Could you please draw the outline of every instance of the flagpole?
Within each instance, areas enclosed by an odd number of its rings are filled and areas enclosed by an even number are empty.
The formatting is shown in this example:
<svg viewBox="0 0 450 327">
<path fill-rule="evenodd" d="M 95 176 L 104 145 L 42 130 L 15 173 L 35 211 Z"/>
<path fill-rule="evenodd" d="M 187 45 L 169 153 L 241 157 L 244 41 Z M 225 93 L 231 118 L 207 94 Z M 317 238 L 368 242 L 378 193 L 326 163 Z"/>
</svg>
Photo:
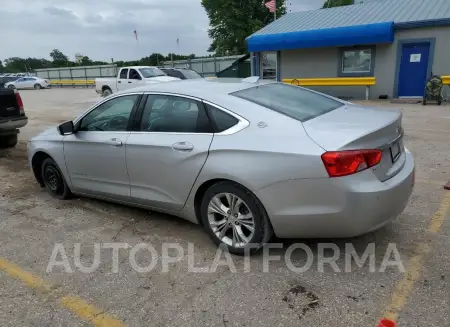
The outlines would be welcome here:
<svg viewBox="0 0 450 327">
<path fill-rule="evenodd" d="M 274 20 L 278 19 L 277 18 L 276 12 L 277 10 L 276 0 L 274 0 Z"/>
</svg>

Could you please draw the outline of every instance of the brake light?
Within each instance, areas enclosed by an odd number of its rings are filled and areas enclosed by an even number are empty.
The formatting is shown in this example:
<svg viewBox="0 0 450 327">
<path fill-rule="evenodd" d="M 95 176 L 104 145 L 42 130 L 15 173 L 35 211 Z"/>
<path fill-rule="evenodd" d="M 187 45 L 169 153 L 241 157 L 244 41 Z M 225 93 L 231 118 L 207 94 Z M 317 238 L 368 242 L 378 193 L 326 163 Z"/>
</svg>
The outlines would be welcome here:
<svg viewBox="0 0 450 327">
<path fill-rule="evenodd" d="M 323 153 L 321 157 L 327 171 L 330 177 L 338 177 L 350 175 L 362 171 L 378 164 L 381 160 L 382 154 L 381 150 L 349 150 L 347 151 L 336 151 Z"/>
<path fill-rule="evenodd" d="M 19 92 L 16 90 L 14 90 L 16 99 L 17 105 L 19 109 L 20 115 L 25 115 L 24 107 L 22 99 Z"/>
</svg>

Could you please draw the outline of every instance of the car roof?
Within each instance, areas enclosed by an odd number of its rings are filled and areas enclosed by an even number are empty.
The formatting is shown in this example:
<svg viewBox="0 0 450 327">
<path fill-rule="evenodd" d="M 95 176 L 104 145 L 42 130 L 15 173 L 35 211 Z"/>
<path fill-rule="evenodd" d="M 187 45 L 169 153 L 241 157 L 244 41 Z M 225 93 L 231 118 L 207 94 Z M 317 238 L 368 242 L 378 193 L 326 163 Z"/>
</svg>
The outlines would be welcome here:
<svg viewBox="0 0 450 327">
<path fill-rule="evenodd" d="M 254 83 L 244 81 L 238 78 L 217 78 L 215 79 L 192 79 L 166 82 L 150 84 L 137 88 L 130 89 L 118 92 L 117 94 L 123 94 L 139 92 L 152 92 L 171 93 L 195 97 L 206 100 L 212 101 L 234 92 L 260 85 L 271 84 L 277 82 L 259 80 Z"/>
<path fill-rule="evenodd" d="M 178 71 L 186 70 L 190 70 L 194 71 L 191 69 L 187 68 L 183 68 L 169 67 L 166 67 L 162 68 L 159 69 L 163 70 L 180 70 Z"/>
<path fill-rule="evenodd" d="M 159 68 L 155 66 L 127 66 L 125 67 L 120 67 L 120 69 L 135 69 L 150 68 Z"/>
</svg>

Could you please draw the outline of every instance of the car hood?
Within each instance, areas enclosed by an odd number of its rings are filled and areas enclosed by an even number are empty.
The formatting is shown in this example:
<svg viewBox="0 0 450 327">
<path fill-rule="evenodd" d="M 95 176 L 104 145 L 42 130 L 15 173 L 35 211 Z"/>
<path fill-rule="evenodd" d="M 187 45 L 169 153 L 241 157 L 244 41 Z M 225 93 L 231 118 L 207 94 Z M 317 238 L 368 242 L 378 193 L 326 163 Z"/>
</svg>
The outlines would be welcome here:
<svg viewBox="0 0 450 327">
<path fill-rule="evenodd" d="M 153 82 L 155 81 L 160 82 L 164 82 L 180 80 L 179 78 L 167 76 L 156 76 L 158 77 L 145 78 L 145 81 Z"/>
<path fill-rule="evenodd" d="M 31 140 L 36 139 L 38 139 L 53 135 L 60 135 L 56 125 L 52 127 L 48 128 L 47 129 L 43 131 L 39 134 L 31 139 Z"/>
</svg>

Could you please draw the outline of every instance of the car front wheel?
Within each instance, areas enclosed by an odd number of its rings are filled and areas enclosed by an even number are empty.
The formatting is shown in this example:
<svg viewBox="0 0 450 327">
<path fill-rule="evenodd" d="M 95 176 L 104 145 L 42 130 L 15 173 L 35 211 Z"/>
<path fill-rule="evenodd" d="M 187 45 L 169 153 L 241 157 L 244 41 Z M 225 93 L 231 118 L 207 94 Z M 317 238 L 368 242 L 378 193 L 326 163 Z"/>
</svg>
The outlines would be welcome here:
<svg viewBox="0 0 450 327">
<path fill-rule="evenodd" d="M 49 194 L 53 197 L 58 199 L 63 200 L 70 198 L 71 192 L 67 184 L 63 175 L 55 161 L 50 158 L 48 158 L 43 161 L 41 169 L 42 179 L 47 190 Z"/>
<path fill-rule="evenodd" d="M 112 92 L 109 88 L 105 88 L 102 92 L 102 96 L 105 97 L 106 97 L 112 94 Z"/>
<path fill-rule="evenodd" d="M 34 89 L 39 90 L 43 87 L 39 84 L 35 84 L 34 87 Z"/>
<path fill-rule="evenodd" d="M 237 184 L 229 182 L 220 182 L 210 187 L 206 192 L 203 198 L 201 206 L 201 218 L 205 229 L 212 239 L 216 244 L 226 246 L 229 252 L 241 255 L 259 250 L 264 244 L 268 242 L 273 234 L 273 231 L 268 216 L 264 208 L 258 199 L 248 190 Z"/>
</svg>

